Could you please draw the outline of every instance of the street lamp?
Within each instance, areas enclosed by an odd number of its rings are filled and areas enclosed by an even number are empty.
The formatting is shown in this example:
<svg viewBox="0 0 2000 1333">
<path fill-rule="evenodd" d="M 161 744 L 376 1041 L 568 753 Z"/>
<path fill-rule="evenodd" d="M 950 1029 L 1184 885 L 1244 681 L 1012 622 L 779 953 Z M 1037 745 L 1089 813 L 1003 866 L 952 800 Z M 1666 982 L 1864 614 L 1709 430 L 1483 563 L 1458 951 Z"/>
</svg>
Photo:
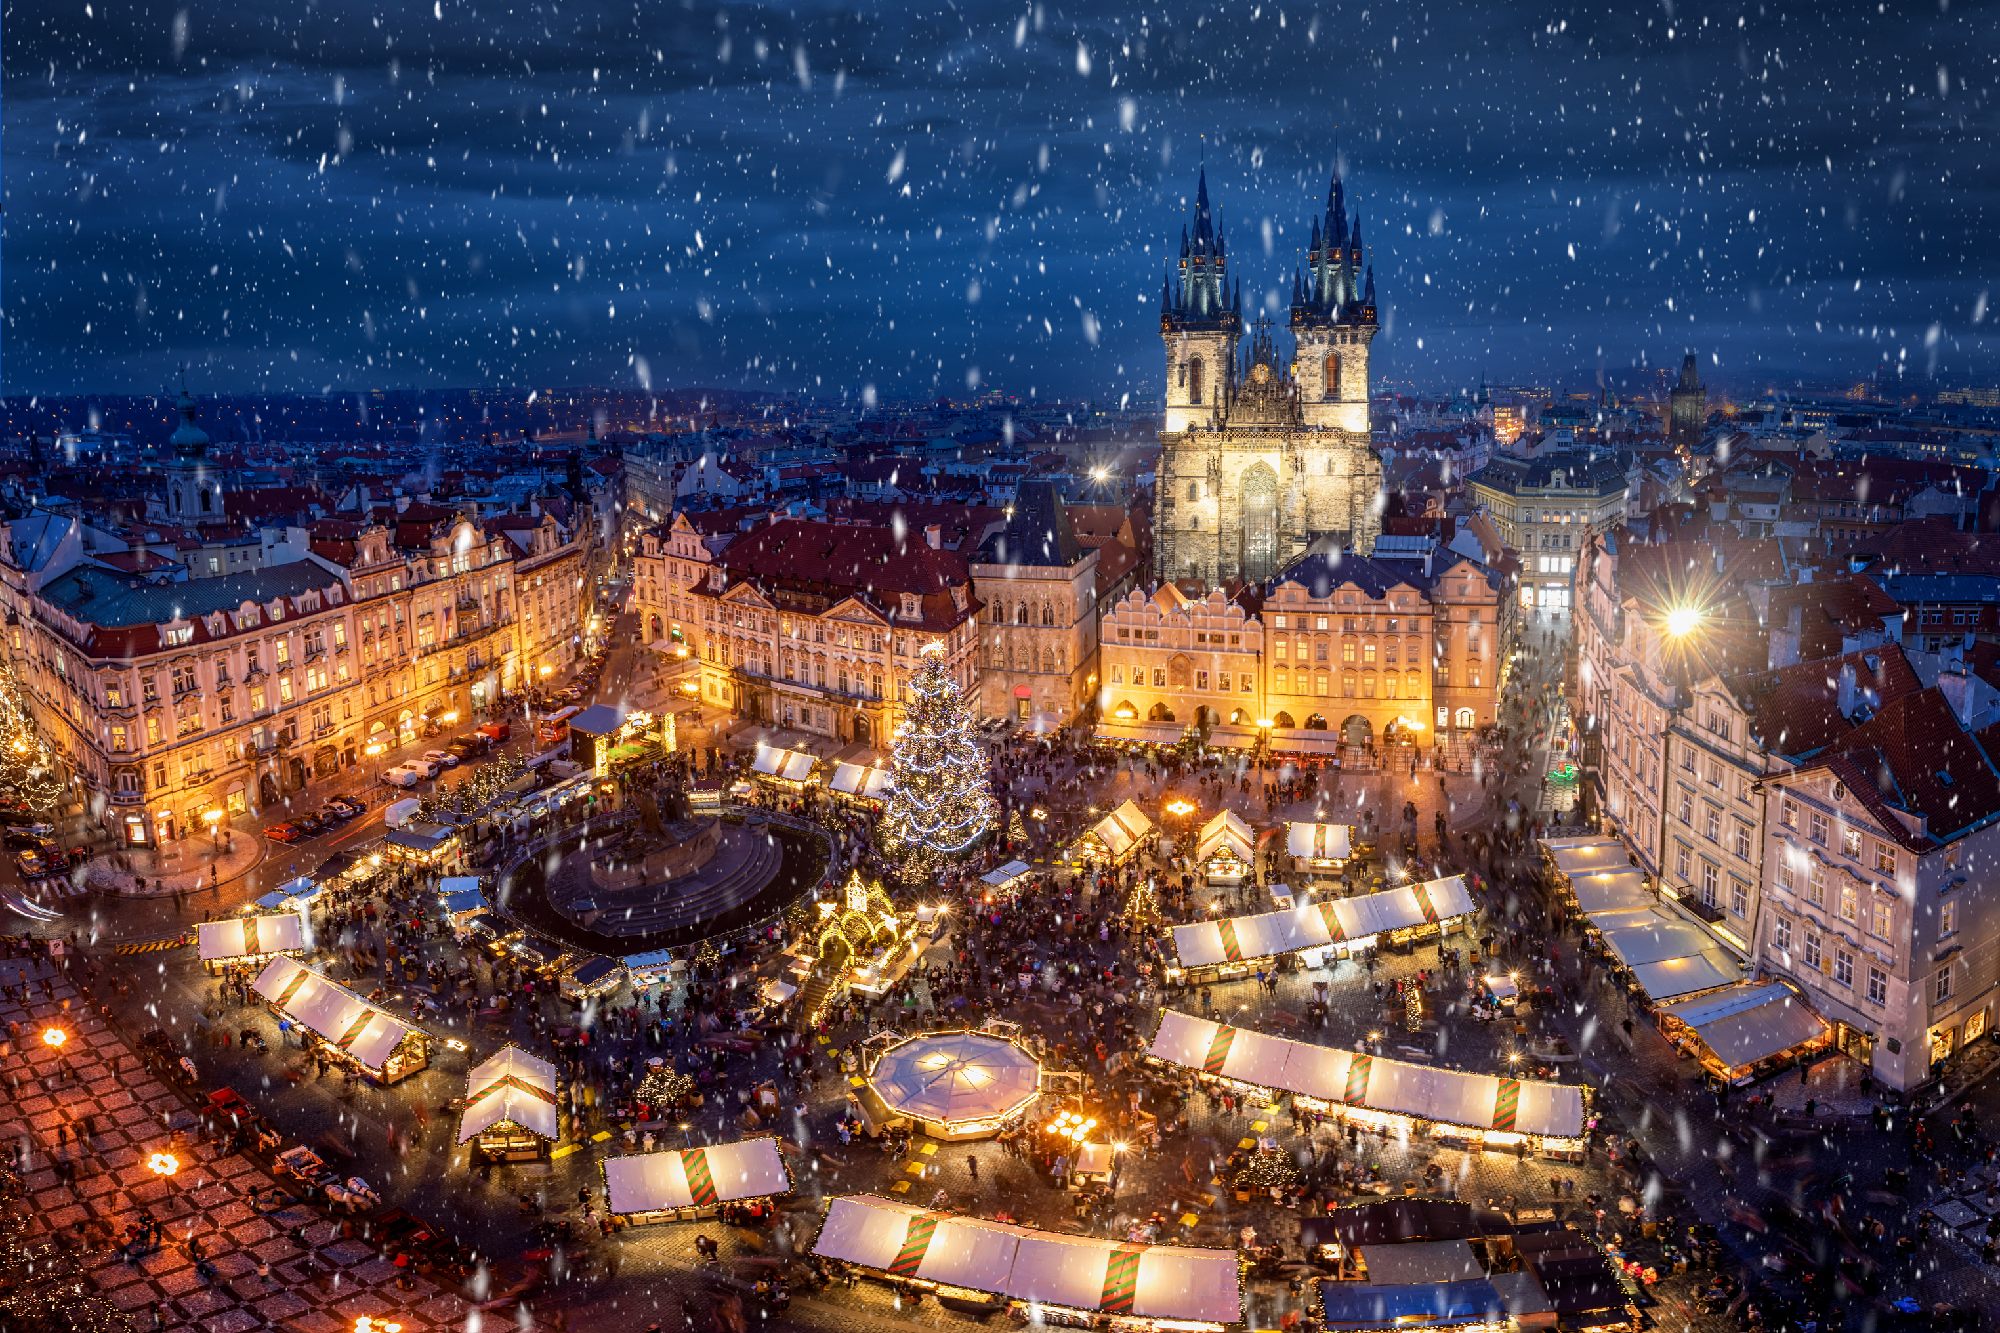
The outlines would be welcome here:
<svg viewBox="0 0 2000 1333">
<path fill-rule="evenodd" d="M 354 1333 L 402 1333 L 403 1327 L 402 1323 L 375 1316 L 362 1315 L 355 1318 Z"/>
<path fill-rule="evenodd" d="M 1700 608 L 1691 604 L 1681 604 L 1670 608 L 1665 619 L 1666 632 L 1672 639 L 1683 639 L 1699 630 L 1706 619 L 1706 613 Z"/>
<path fill-rule="evenodd" d="M 42 1037 L 43 1043 L 52 1049 L 60 1049 L 68 1040 L 68 1033 L 59 1027 L 52 1026 L 44 1030 Z"/>
<path fill-rule="evenodd" d="M 176 1174 L 180 1167 L 179 1159 L 169 1152 L 155 1152 L 147 1158 L 147 1168 L 154 1174 L 163 1178 L 169 1178 Z"/>
</svg>

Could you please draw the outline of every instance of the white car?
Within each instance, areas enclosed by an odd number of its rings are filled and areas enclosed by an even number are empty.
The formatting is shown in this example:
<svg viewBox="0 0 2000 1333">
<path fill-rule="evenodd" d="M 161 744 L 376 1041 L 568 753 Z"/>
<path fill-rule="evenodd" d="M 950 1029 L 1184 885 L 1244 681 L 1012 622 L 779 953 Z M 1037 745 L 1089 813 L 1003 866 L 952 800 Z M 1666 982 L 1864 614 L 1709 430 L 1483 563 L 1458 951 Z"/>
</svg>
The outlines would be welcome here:
<svg viewBox="0 0 2000 1333">
<path fill-rule="evenodd" d="M 380 776 L 382 782 L 395 786 L 405 788 L 413 787 L 432 774 L 422 765 L 415 762 L 406 762 L 384 771 Z"/>
<path fill-rule="evenodd" d="M 443 770 L 457 767 L 460 762 L 459 758 L 448 751 L 435 749 L 423 752 L 422 758 L 431 762 Z"/>
</svg>

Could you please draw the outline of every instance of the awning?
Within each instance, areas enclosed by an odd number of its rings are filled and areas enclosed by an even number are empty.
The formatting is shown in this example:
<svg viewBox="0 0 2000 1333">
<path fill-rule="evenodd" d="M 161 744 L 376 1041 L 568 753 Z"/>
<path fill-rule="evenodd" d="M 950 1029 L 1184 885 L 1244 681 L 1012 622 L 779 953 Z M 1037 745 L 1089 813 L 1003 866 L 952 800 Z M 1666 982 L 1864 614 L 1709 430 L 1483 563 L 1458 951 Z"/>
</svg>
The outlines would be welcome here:
<svg viewBox="0 0 2000 1333">
<path fill-rule="evenodd" d="M 1591 918 L 1609 948 L 1651 998 L 1663 1002 L 1741 980 L 1746 968 L 1700 927 L 1662 905 L 1647 908 L 1601 914 Z"/>
<path fill-rule="evenodd" d="M 480 880 L 473 876 L 451 876 L 442 878 L 439 882 L 438 889 L 443 910 L 448 915 L 456 916 L 462 913 L 482 910 L 487 906 Z"/>
<path fill-rule="evenodd" d="M 1287 851 L 1291 856 L 1322 860 L 1345 860 L 1352 856 L 1352 827 L 1347 825 L 1304 822 L 1291 822 L 1287 829 Z"/>
<path fill-rule="evenodd" d="M 1825 1036 L 1830 1031 L 1828 1024 L 1810 1009 L 1802 997 L 1785 984 L 1742 982 L 1697 998 L 1660 1006 L 1660 1015 L 1686 1025 L 1722 1064 L 1734 1069 L 1749 1066 Z"/>
<path fill-rule="evenodd" d="M 892 775 L 886 770 L 856 763 L 840 763 L 835 769 L 829 784 L 833 791 L 866 799 L 887 800 Z"/>
<path fill-rule="evenodd" d="M 1456 1071 L 1385 1059 L 1230 1027 L 1169 1009 L 1148 1051 L 1152 1057 L 1187 1068 L 1267 1088 L 1300 1094 L 1333 1104 L 1354 1106 L 1477 1129 L 1571 1138 L 1581 1137 L 1584 1123 L 1583 1089 L 1576 1086 Z"/>
<path fill-rule="evenodd" d="M 265 966 L 254 984 L 255 991 L 283 1014 L 298 1022 L 369 1069 L 380 1070 L 400 1043 L 418 1030 L 315 971 L 288 957 L 277 957 Z"/>
<path fill-rule="evenodd" d="M 1623 869 L 1630 865 L 1630 859 L 1621 843 L 1612 838 L 1595 838 L 1587 840 L 1569 839 L 1545 842 L 1544 846 L 1556 869 L 1564 875 L 1573 877 L 1593 872 Z"/>
<path fill-rule="evenodd" d="M 1453 876 L 1357 897 L 1303 903 L 1290 909 L 1177 926 L 1171 931 L 1179 966 L 1196 967 L 1253 960 L 1309 948 L 1317 948 L 1393 930 L 1451 920 L 1472 912 L 1473 904 L 1463 876 Z"/>
<path fill-rule="evenodd" d="M 1343 744 L 1340 732 L 1311 729 L 1274 729 L 1270 732 L 1269 747 L 1273 752 L 1320 754 L 1338 754 Z"/>
<path fill-rule="evenodd" d="M 299 877 L 282 884 L 278 889 L 257 899 L 255 906 L 274 911 L 308 902 L 320 892 L 320 885 L 308 877 Z"/>
<path fill-rule="evenodd" d="M 458 1142 L 463 1143 L 496 1126 L 507 1123 L 552 1142 L 561 1135 L 557 1091 L 557 1071 L 553 1065 L 509 1044 L 474 1069 L 469 1076 Z"/>
<path fill-rule="evenodd" d="M 415 823 L 389 832 L 384 839 L 385 845 L 424 854 L 430 854 L 446 846 L 456 838 L 457 833 L 455 829 L 432 823 Z"/>
<path fill-rule="evenodd" d="M 685 1150 L 647 1153 L 607 1158 L 603 1164 L 607 1195 L 607 1212 L 627 1215 L 769 1197 L 789 1193 L 791 1183 L 775 1138 L 764 1137 Z"/>
<path fill-rule="evenodd" d="M 1007 890 L 1032 873 L 1032 868 L 1027 862 L 1011 861 L 981 877 L 981 882 L 996 890 Z"/>
<path fill-rule="evenodd" d="M 1247 863 L 1253 860 L 1256 841 L 1255 834 L 1248 824 L 1233 811 L 1225 809 L 1219 812 L 1203 826 L 1198 839 L 1194 859 L 1198 865 L 1225 854 Z"/>
<path fill-rule="evenodd" d="M 1448 1282 L 1394 1285 L 1320 1280 L 1318 1286 L 1325 1328 L 1343 1333 L 1433 1325 L 1505 1324 L 1511 1311 L 1491 1281 L 1482 1277 Z"/>
<path fill-rule="evenodd" d="M 1098 821 L 1086 836 L 1095 839 L 1109 855 L 1116 859 L 1123 857 L 1155 828 L 1153 822 L 1132 799 L 1127 799 L 1113 811 Z"/>
<path fill-rule="evenodd" d="M 1644 871 L 1628 866 L 1618 869 L 1587 872 L 1569 876 L 1568 883 L 1581 911 L 1588 916 L 1604 913 L 1625 911 L 1652 906 L 1657 900 L 1646 886 Z"/>
<path fill-rule="evenodd" d="M 621 969 L 622 965 L 608 958 L 592 957 L 575 966 L 568 977 L 574 987 L 588 989 L 606 981 Z"/>
<path fill-rule="evenodd" d="M 1130 743 L 1172 745 L 1177 744 L 1187 729 L 1177 722 L 1104 721 L 1099 723 L 1096 732 L 1098 739 Z"/>
<path fill-rule="evenodd" d="M 813 756 L 801 752 L 779 748 L 760 742 L 757 747 L 752 766 L 754 772 L 788 781 L 803 782 L 810 777 L 816 761 Z"/>
<path fill-rule="evenodd" d="M 1024 1048 L 1006 1037 L 981 1032 L 961 1031 L 917 1035 L 888 1048 L 868 1073 L 867 1083 L 892 1113 L 944 1125 L 1003 1120 L 1039 1095 L 1041 1066 Z"/>
<path fill-rule="evenodd" d="M 220 921 L 199 923 L 197 927 L 199 960 L 205 962 L 221 962 L 303 950 L 306 946 L 304 920 L 295 910 L 272 914 L 241 917 Z"/>
<path fill-rule="evenodd" d="M 1065 1308 L 1155 1319 L 1227 1324 L 1243 1321 L 1236 1251 L 1141 1245 L 1097 1238 L 1060 1235 L 1022 1226 L 931 1212 L 871 1195 L 834 1198 L 812 1252 L 818 1255 L 882 1271 Z"/>
<path fill-rule="evenodd" d="M 1217 726 L 1210 730 L 1206 743 L 1210 748 L 1239 750 L 1255 748 L 1259 739 L 1257 732 L 1251 729 L 1225 726 Z"/>
<path fill-rule="evenodd" d="M 776 978 L 767 978 L 762 981 L 759 990 L 760 999 L 766 1004 L 781 1004 L 791 999 L 797 992 L 797 986 Z"/>
</svg>

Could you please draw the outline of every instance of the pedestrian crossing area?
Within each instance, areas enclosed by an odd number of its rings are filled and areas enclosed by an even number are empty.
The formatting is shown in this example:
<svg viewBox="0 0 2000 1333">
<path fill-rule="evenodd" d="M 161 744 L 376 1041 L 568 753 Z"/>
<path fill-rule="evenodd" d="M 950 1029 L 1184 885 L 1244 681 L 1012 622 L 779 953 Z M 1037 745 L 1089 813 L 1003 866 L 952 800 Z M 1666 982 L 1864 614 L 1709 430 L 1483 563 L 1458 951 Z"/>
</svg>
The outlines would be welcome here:
<svg viewBox="0 0 2000 1333">
<path fill-rule="evenodd" d="M 184 935 L 162 939 L 123 943 L 116 946 L 115 952 L 120 955 L 134 955 L 172 950 L 182 947 L 189 942 L 189 936 Z"/>
</svg>

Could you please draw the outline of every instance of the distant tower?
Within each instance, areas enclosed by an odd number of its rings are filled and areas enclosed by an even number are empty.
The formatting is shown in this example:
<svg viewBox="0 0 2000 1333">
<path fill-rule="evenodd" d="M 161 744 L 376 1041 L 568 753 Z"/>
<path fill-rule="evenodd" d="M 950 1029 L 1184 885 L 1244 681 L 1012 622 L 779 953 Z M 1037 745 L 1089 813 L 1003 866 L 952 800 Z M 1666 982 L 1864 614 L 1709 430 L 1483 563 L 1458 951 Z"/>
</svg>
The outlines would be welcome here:
<svg viewBox="0 0 2000 1333">
<path fill-rule="evenodd" d="M 181 421 L 168 440 L 170 455 L 166 468 L 166 504 L 168 516 L 179 521 L 195 523 L 219 518 L 222 514 L 221 485 L 206 473 L 207 452 L 211 437 L 196 423 L 197 403 L 187 389 L 184 372 L 176 407 Z"/>
<path fill-rule="evenodd" d="M 1705 428 L 1707 413 L 1706 391 L 1700 380 L 1695 353 L 1685 354 L 1678 381 L 1670 395 L 1669 438 L 1674 445 L 1692 445 L 1699 442 Z"/>
<path fill-rule="evenodd" d="M 1200 174 L 1191 228 L 1183 227 L 1177 272 L 1169 274 L 1162 291 L 1161 328 L 1167 354 L 1166 432 L 1175 433 L 1214 419 L 1226 399 L 1242 325 L 1240 307 L 1227 282 L 1226 240 L 1212 218 L 1204 171 Z"/>
</svg>

